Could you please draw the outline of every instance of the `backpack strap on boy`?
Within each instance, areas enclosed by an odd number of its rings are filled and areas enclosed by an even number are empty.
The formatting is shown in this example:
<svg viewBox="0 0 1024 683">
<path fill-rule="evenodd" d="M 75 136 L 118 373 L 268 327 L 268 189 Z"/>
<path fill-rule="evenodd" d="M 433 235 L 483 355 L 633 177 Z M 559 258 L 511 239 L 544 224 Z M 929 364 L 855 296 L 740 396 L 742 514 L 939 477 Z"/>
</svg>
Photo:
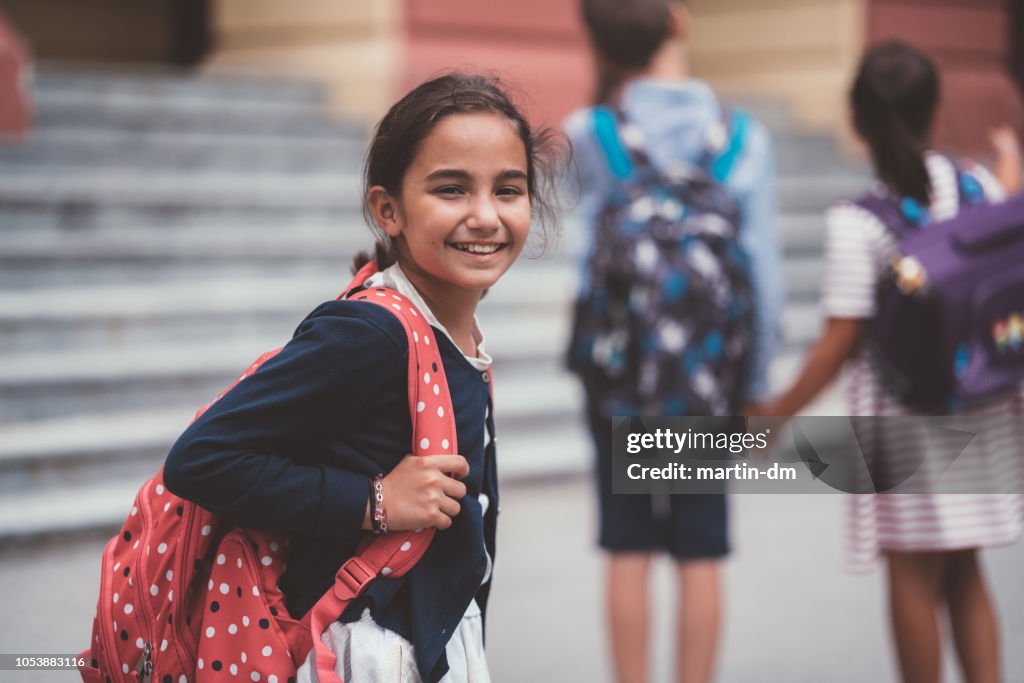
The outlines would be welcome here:
<svg viewBox="0 0 1024 683">
<path fill-rule="evenodd" d="M 599 106 L 593 109 L 593 124 L 594 132 L 612 174 L 621 181 L 629 180 L 638 172 L 658 176 L 662 175 L 651 160 L 646 150 L 646 142 L 640 128 L 629 120 L 621 107 Z M 693 167 L 697 167 L 710 175 L 715 182 L 724 183 L 731 173 L 745 146 L 751 125 L 751 117 L 741 109 L 721 107 L 719 118 L 708 126 L 705 132 L 704 148 L 695 164 L 682 164 L 679 170 L 684 175 L 691 172 Z"/>
</svg>

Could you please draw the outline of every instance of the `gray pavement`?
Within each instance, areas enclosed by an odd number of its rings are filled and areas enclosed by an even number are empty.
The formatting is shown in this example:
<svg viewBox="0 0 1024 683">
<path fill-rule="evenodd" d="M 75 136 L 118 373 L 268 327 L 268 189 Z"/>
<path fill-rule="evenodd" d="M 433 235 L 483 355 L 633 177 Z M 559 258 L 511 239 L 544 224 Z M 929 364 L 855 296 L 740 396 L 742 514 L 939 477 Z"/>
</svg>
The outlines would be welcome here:
<svg viewBox="0 0 1024 683">
<path fill-rule="evenodd" d="M 840 495 L 772 496 L 733 496 L 732 527 L 735 551 L 726 569 L 727 609 L 718 680 L 724 682 L 853 683 L 896 680 L 894 661 L 887 633 L 882 573 L 851 576 L 843 565 L 844 498 Z M 488 653 L 494 681 L 603 682 L 611 680 L 603 632 L 601 594 L 602 561 L 593 544 L 593 503 L 588 478 L 577 477 L 529 484 L 519 483 L 504 487 L 492 603 L 489 611 Z M 96 596 L 99 558 L 104 539 L 96 536 L 7 546 L 0 551 L 0 578 L 6 611 L 0 623 L 0 653 L 74 653 L 87 643 Z M 983 555 L 1000 614 L 1006 682 L 1024 682 L 1024 544 L 988 551 Z M 654 680 L 670 681 L 672 573 L 667 561 L 655 567 Z M 0 683 L 74 681 L 73 672 L 0 672 Z M 959 680 L 951 668 L 946 681 Z"/>
</svg>

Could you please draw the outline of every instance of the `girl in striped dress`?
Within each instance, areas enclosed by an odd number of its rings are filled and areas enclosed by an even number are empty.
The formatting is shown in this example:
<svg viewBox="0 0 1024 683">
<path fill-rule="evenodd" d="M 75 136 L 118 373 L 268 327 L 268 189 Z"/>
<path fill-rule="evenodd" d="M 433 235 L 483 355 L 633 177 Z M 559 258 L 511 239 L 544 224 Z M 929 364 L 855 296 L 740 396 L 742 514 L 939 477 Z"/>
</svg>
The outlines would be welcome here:
<svg viewBox="0 0 1024 683">
<path fill-rule="evenodd" d="M 939 605 L 947 610 L 963 674 L 968 682 L 1000 681 L 998 626 L 994 606 L 979 563 L 978 548 L 1016 542 L 1024 527 L 1024 501 L 1019 494 L 922 493 L 918 494 L 867 494 L 850 496 L 850 558 L 855 569 L 870 568 L 878 554 L 885 556 L 888 572 L 890 613 L 903 681 L 938 683 L 942 667 Z M 772 402 L 749 408 L 748 414 L 791 416 L 800 410 L 848 364 L 851 372 L 849 386 L 850 415 L 904 416 L 916 414 L 889 391 L 860 341 L 863 326 L 875 313 L 875 286 L 897 241 L 878 218 L 853 203 L 841 202 L 827 212 L 823 306 L 827 319 L 822 337 L 813 347 L 794 385 Z M 874 192 L 890 193 L 937 222 L 954 216 L 959 208 L 958 174 L 952 160 L 928 150 L 928 138 L 938 99 L 938 77 L 928 58 L 904 44 L 890 43 L 874 48 L 864 56 L 850 95 L 855 128 L 870 150 L 878 182 Z M 1022 415 L 1024 386 L 963 415 L 969 419 Z M 1003 454 L 1021 419 L 999 419 L 1005 430 L 985 430 L 971 446 Z M 1000 201 L 1005 194 L 999 183 L 982 168 L 969 163 L 961 172 L 981 189 L 989 201 Z"/>
</svg>

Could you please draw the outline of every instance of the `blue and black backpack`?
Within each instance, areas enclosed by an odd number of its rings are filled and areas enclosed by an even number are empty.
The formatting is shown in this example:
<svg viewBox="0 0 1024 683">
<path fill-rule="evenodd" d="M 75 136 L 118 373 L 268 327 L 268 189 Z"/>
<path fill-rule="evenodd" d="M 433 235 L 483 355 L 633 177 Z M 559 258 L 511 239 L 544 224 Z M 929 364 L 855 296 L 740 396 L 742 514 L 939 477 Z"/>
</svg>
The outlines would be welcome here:
<svg viewBox="0 0 1024 683">
<path fill-rule="evenodd" d="M 588 283 L 577 297 L 567 362 L 570 369 L 580 377 L 591 401 L 596 401 L 603 415 L 734 415 L 743 397 L 753 342 L 754 306 L 747 254 L 738 242 L 741 223 L 738 201 L 724 184 L 741 150 L 751 121 L 745 113 L 731 109 L 709 131 L 701 160 L 660 170 L 650 161 L 641 132 L 618 108 L 598 107 L 593 112 L 594 131 L 616 181 L 596 214 L 592 248 L 587 260 Z"/>
</svg>

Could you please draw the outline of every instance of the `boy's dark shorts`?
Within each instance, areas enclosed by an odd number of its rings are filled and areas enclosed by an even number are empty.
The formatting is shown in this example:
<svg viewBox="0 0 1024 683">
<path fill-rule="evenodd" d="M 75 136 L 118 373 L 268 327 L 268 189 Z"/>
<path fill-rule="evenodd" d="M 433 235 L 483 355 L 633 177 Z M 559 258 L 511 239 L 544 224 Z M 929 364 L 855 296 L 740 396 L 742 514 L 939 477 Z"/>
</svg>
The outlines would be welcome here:
<svg viewBox="0 0 1024 683">
<path fill-rule="evenodd" d="M 725 494 L 690 494 L 660 495 L 612 494 L 611 420 L 600 415 L 595 408 L 588 410 L 589 425 L 595 445 L 599 512 L 599 546 L 613 553 L 666 551 L 678 561 L 721 558 L 729 554 L 727 499 Z"/>
</svg>

